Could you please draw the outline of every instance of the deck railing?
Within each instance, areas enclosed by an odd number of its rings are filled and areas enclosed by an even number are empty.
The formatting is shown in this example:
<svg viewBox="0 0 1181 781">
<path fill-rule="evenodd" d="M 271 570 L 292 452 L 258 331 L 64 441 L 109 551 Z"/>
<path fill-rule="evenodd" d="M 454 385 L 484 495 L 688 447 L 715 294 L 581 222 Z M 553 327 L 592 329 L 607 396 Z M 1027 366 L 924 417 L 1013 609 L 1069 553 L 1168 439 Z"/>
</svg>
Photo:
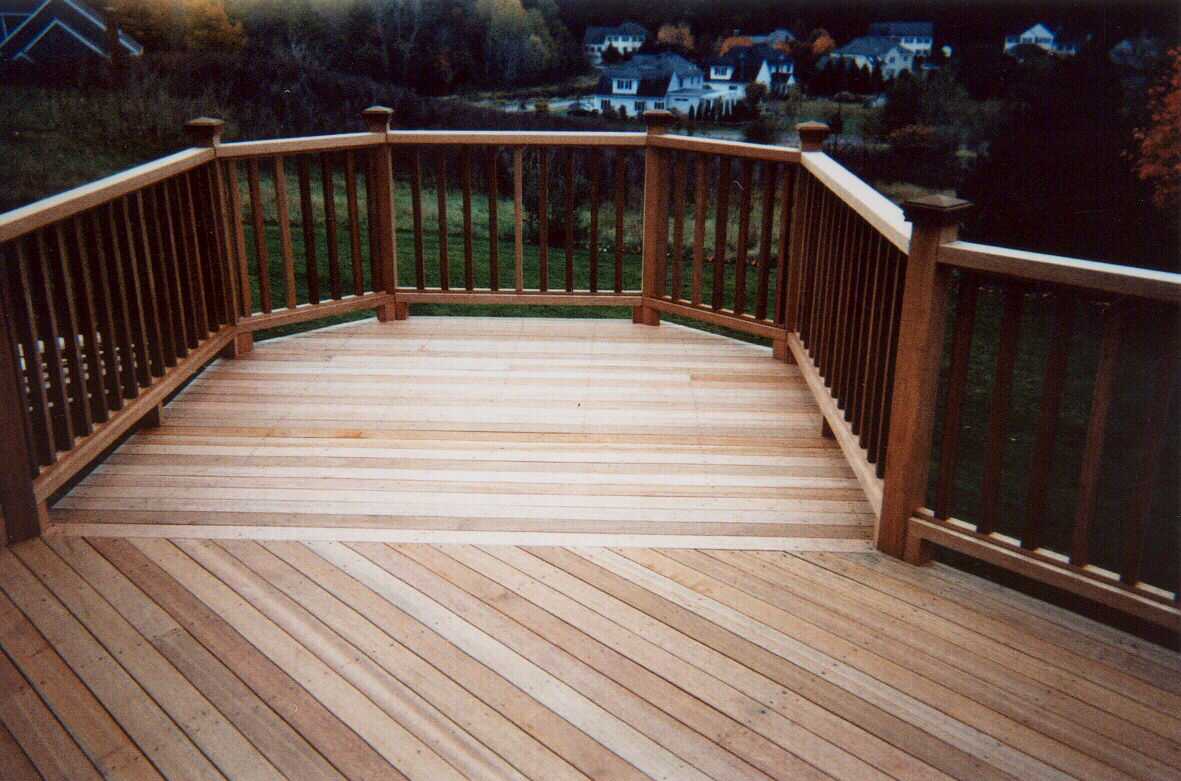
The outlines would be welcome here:
<svg viewBox="0 0 1181 781">
<path fill-rule="evenodd" d="M 800 150 L 670 135 L 671 114 L 649 112 L 647 133 L 522 133 L 389 130 L 389 109 L 366 110 L 367 133 L 223 144 L 216 119 L 189 123 L 197 147 L 0 216 L 0 427 L 10 451 L 0 471 L 6 540 L 26 539 L 46 528 L 46 503 L 134 425 L 159 419 L 161 403 L 209 360 L 250 350 L 252 332 L 369 308 L 383 320 L 407 317 L 411 304 L 569 304 L 632 308 L 634 321 L 652 325 L 673 314 L 768 338 L 776 357 L 797 364 L 824 414 L 823 432 L 837 439 L 879 517 L 875 536 L 880 549 L 920 563 L 935 545 L 948 547 L 1166 625 L 1179 628 L 1177 520 L 1149 523 L 1177 502 L 1166 487 L 1175 458 L 1179 275 L 958 242 L 955 228 L 966 202 L 938 197 L 909 202 L 903 212 L 820 151 L 828 128 L 810 122 L 800 126 Z M 1117 469 L 1135 470 L 1132 482 L 1106 479 Z"/>
</svg>

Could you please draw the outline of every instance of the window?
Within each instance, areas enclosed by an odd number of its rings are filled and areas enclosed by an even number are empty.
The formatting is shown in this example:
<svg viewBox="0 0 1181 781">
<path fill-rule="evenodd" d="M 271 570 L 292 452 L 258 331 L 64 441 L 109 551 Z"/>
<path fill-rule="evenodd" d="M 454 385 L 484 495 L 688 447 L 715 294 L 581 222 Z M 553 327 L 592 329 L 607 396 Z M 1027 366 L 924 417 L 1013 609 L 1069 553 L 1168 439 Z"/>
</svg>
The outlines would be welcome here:
<svg viewBox="0 0 1181 781">
<path fill-rule="evenodd" d="M 611 102 L 607 99 L 603 99 L 601 102 L 601 111 L 605 112 L 611 109 Z"/>
<path fill-rule="evenodd" d="M 654 109 L 661 110 L 665 108 L 665 105 L 663 101 L 654 101 Z"/>
<path fill-rule="evenodd" d="M 635 101 L 634 107 L 637 114 L 645 111 L 647 107 L 646 101 Z"/>
</svg>

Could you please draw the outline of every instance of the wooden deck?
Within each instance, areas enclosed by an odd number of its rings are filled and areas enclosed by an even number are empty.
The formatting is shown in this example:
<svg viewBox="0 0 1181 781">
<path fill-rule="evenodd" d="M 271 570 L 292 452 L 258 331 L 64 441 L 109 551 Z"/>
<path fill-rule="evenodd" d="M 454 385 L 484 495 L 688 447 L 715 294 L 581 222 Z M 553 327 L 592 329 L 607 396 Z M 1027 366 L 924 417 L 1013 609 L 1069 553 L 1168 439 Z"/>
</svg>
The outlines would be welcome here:
<svg viewBox="0 0 1181 781">
<path fill-rule="evenodd" d="M 415 319 L 406 322 L 352 324 L 260 344 L 252 354 L 214 365 L 169 405 L 164 426 L 136 434 L 56 505 L 50 534 L 0 551 L 0 778 L 459 779 L 886 779 L 1181 778 L 1181 656 L 946 566 L 914 567 L 868 549 L 869 509 L 836 445 L 819 435 L 819 414 L 795 368 L 773 360 L 769 350 L 666 324 L 654 329 L 615 321 Z"/>
<path fill-rule="evenodd" d="M 134 435 L 55 507 L 56 522 L 380 528 L 406 535 L 414 530 L 704 536 L 714 545 L 736 543 L 832 550 L 868 549 L 873 518 L 865 497 L 835 442 L 820 436 L 820 413 L 797 369 L 774 360 L 769 349 L 674 325 L 652 328 L 610 319 L 416 318 L 405 322 L 351 324 L 259 344 L 241 359 L 216 363 L 167 406 L 164 426 Z M 449 541 L 486 541 L 462 536 Z"/>
</svg>

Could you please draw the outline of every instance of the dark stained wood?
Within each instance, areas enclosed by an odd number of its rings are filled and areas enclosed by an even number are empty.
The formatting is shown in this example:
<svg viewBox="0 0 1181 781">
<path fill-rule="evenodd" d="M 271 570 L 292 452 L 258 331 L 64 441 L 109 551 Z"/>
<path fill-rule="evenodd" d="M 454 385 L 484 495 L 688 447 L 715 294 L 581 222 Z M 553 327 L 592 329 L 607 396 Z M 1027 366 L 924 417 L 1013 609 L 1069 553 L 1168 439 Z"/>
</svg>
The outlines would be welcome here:
<svg viewBox="0 0 1181 781">
<path fill-rule="evenodd" d="M 1056 438 L 1076 309 L 1076 297 L 1069 292 L 1060 292 L 1055 297 L 1054 331 L 1049 346 L 1041 390 L 1041 403 L 1030 463 L 1029 485 L 1026 496 L 1026 524 L 1021 539 L 1022 547 L 1031 550 L 1040 547 L 1047 497 L 1047 491 L 1052 471 Z"/>
<path fill-rule="evenodd" d="M 188 307 L 183 291 L 182 274 L 183 264 L 181 242 L 178 242 L 173 215 L 170 182 L 163 182 L 156 192 L 156 212 L 165 249 L 164 256 L 164 284 L 169 287 L 171 301 L 176 354 L 180 358 L 186 357 L 191 346 L 195 346 L 196 340 L 189 330 Z M 241 288 L 244 294 L 242 300 L 244 307 L 253 308 L 253 297 L 250 293 L 250 280 L 245 251 L 244 234 L 241 227 L 240 204 L 239 205 L 239 229 L 241 242 L 239 260 L 241 271 Z M 231 166 L 231 170 L 236 170 L 236 166 Z"/>
<path fill-rule="evenodd" d="M 870 284 L 867 296 L 867 322 L 866 345 L 861 376 L 862 390 L 853 421 L 853 428 L 858 437 L 858 444 L 864 448 L 868 439 L 867 432 L 874 425 L 875 403 L 879 389 L 879 366 L 883 357 L 879 353 L 879 336 L 882 325 L 881 309 L 884 292 L 886 264 L 883 237 L 875 231 L 871 233 L 867 249 L 870 265 Z"/>
<path fill-rule="evenodd" d="M 233 233 L 230 223 L 223 176 L 221 166 L 215 162 L 207 165 L 204 169 L 210 193 L 210 212 L 212 225 L 216 232 L 215 244 L 217 259 L 216 268 L 224 306 L 222 322 L 228 324 L 237 323 L 239 306 L 238 300 L 237 263 L 233 247 Z"/>
<path fill-rule="evenodd" d="M 624 222 L 627 193 L 627 174 L 628 156 L 625 150 L 617 149 L 615 153 L 615 183 L 614 187 L 615 203 L 615 242 L 614 265 L 614 292 L 621 293 L 623 289 Z"/>
<path fill-rule="evenodd" d="M 268 243 L 266 239 L 264 209 L 260 189 L 259 163 L 257 159 L 251 158 L 247 165 L 254 243 L 256 270 L 258 278 L 261 312 L 270 313 L 273 309 L 270 279 L 270 264 Z"/>
<path fill-rule="evenodd" d="M 195 348 L 207 334 L 203 320 L 203 293 L 198 283 L 199 253 L 192 235 L 192 225 L 184 195 L 183 177 L 177 177 L 168 182 L 171 186 L 170 208 L 174 210 L 174 225 L 178 238 L 178 247 L 181 251 L 180 256 L 183 260 L 183 270 L 181 274 L 181 287 L 189 324 L 188 328 L 190 348 Z"/>
<path fill-rule="evenodd" d="M 589 290 L 593 293 L 598 292 L 599 282 L 599 205 L 603 159 L 599 149 L 594 148 L 590 150 L 589 166 L 590 172 L 588 257 L 589 265 Z"/>
<path fill-rule="evenodd" d="M 461 166 L 463 224 L 464 256 L 464 286 L 466 290 L 473 290 L 475 285 L 474 272 L 473 245 L 472 196 L 472 164 L 470 147 L 465 146 L 462 151 Z"/>
<path fill-rule="evenodd" d="M 111 409 L 122 409 L 124 399 L 134 399 L 138 394 L 131 343 L 131 334 L 125 287 L 120 266 L 117 260 L 117 243 L 114 220 L 114 204 L 109 204 L 93 212 L 96 241 L 95 245 L 98 272 L 108 295 L 105 300 L 106 309 L 113 326 L 113 338 L 110 344 L 111 355 L 116 356 L 118 368 L 118 396 L 110 399 Z"/>
<path fill-rule="evenodd" d="M 896 346 L 898 342 L 901 314 L 903 285 L 905 278 L 906 258 L 888 244 L 886 250 L 890 258 L 886 289 L 887 299 L 882 335 L 882 354 L 885 358 L 880 377 L 879 408 L 874 429 L 870 462 L 875 464 L 878 477 L 884 476 L 892 394 Z"/>
<path fill-rule="evenodd" d="M 415 262 L 415 287 L 420 290 L 425 289 L 425 265 L 423 245 L 423 221 L 421 199 L 422 181 L 421 156 L 419 148 L 411 148 L 410 153 L 411 197 Z"/>
<path fill-rule="evenodd" d="M 494 146 L 489 148 L 487 166 L 488 193 L 489 233 L 489 267 L 490 275 L 489 286 L 492 291 L 500 290 L 499 271 L 499 224 L 497 208 L 498 204 L 498 170 L 497 161 L 499 149 Z"/>
<path fill-rule="evenodd" d="M 359 296 L 365 293 L 365 285 L 361 243 L 361 230 L 359 213 L 355 155 L 351 149 L 345 153 L 345 173 L 347 212 L 349 227 L 349 242 L 353 289 L 353 294 Z"/>
<path fill-rule="evenodd" d="M 538 161 L 538 203 L 537 208 L 539 237 L 538 238 L 538 289 L 543 292 L 549 289 L 549 270 L 548 266 L 549 254 L 549 150 L 545 147 L 537 149 Z"/>
<path fill-rule="evenodd" d="M 251 286 L 244 227 L 244 219 L 237 160 L 230 159 L 224 161 L 230 200 L 231 217 L 234 235 L 234 256 L 236 260 L 240 308 L 239 312 L 241 316 L 248 316 L 253 313 L 253 291 Z"/>
<path fill-rule="evenodd" d="M 789 296 L 794 293 L 789 289 L 788 276 L 788 261 L 790 250 L 790 243 L 794 196 L 796 192 L 795 180 L 796 176 L 796 166 L 784 164 L 780 183 L 781 190 L 779 206 L 779 234 L 777 260 L 777 272 L 775 286 L 775 311 L 774 322 L 778 325 L 785 325 Z"/>
<path fill-rule="evenodd" d="M 955 310 L 955 327 L 951 350 L 951 362 L 947 388 L 947 395 L 941 435 L 939 473 L 934 508 L 935 517 L 943 519 L 949 517 L 959 453 L 959 445 L 962 426 L 961 416 L 967 391 L 967 378 L 978 296 L 979 281 L 974 275 L 966 273 L 959 278 L 957 303 Z"/>
<path fill-rule="evenodd" d="M 675 301 L 683 300 L 685 240 L 685 214 L 687 191 L 687 178 L 688 166 L 686 153 L 679 153 L 674 157 L 673 190 L 673 240 L 670 287 L 668 294 Z"/>
<path fill-rule="evenodd" d="M 575 152 L 573 148 L 566 148 L 565 153 L 565 230 L 564 234 L 565 244 L 565 288 L 567 292 L 574 292 L 574 236 L 575 214 L 574 208 L 575 202 Z"/>
<path fill-rule="evenodd" d="M 735 260 L 735 289 L 733 310 L 738 316 L 746 313 L 747 289 L 747 269 L 749 261 L 750 228 L 752 200 L 754 160 L 744 159 L 741 163 L 739 221 L 737 243 L 737 254 Z"/>
<path fill-rule="evenodd" d="M 450 277 L 447 223 L 447 179 L 445 150 L 439 150 L 435 156 L 435 181 L 437 214 L 438 248 L 440 288 L 446 290 L 450 289 Z"/>
<path fill-rule="evenodd" d="M 727 157 L 719 157 L 719 172 L 716 185 L 717 197 L 715 208 L 715 236 L 713 265 L 712 308 L 716 311 L 723 308 L 725 301 L 725 278 L 728 224 L 729 220 L 729 203 L 731 184 L 731 159 Z"/>
<path fill-rule="evenodd" d="M 41 532 L 37 500 L 33 489 L 32 478 L 38 470 L 33 424 L 30 418 L 27 375 L 21 369 L 17 332 L 16 313 L 10 284 L 14 274 L 0 275 L 0 442 L 4 443 L 4 458 L 0 466 L 0 509 L 4 513 L 0 523 L 0 543 L 7 544 L 35 537 Z M 6 253 L 0 251 L 0 262 L 7 266 L 12 262 Z M 100 386 L 98 396 L 103 396 Z"/>
<path fill-rule="evenodd" d="M 56 448 L 61 451 L 68 450 L 73 446 L 75 435 L 73 420 L 70 410 L 69 389 L 62 346 L 59 342 L 60 332 L 55 309 L 50 274 L 50 266 L 44 229 L 34 233 L 33 257 L 27 259 L 33 293 L 30 300 L 43 350 L 54 437 Z M 18 256 L 27 249 L 23 244 L 18 244 Z"/>
<path fill-rule="evenodd" d="M 319 304 L 321 297 L 314 210 L 312 201 L 310 159 L 308 155 L 300 155 L 297 159 L 297 166 L 300 197 L 301 221 L 303 237 L 305 261 L 305 277 L 309 304 Z"/>
<path fill-rule="evenodd" d="M 382 289 L 382 261 L 379 223 L 378 188 L 376 170 L 380 149 L 375 148 L 369 150 L 365 157 L 366 221 L 366 229 L 370 267 L 370 280 L 369 289 L 376 291 Z"/>
<path fill-rule="evenodd" d="M 702 302 L 705 246 L 705 235 L 708 193 L 708 182 L 707 157 L 698 153 L 694 158 L 695 165 L 694 170 L 694 218 L 693 251 L 690 298 L 690 303 L 694 306 L 700 306 Z"/>
<path fill-rule="evenodd" d="M 1007 283 L 1004 292 L 1004 307 L 999 346 L 994 370 L 985 466 L 981 488 L 981 514 L 977 528 L 980 533 L 987 534 L 995 530 L 1000 510 L 1000 497 L 1006 446 L 1008 439 L 1008 420 L 1010 412 L 1013 380 L 1024 300 L 1024 289 L 1013 283 Z"/>
<path fill-rule="evenodd" d="M 27 239 L 22 238 L 11 242 L 12 250 L 4 259 L 8 274 L 8 283 L 5 287 L 5 304 L 8 311 L 17 343 L 25 362 L 24 384 L 30 407 L 29 421 L 34 453 L 40 465 L 49 465 L 56 461 L 56 439 L 45 380 L 46 369 L 42 353 L 39 348 L 35 312 L 32 300 L 32 283 L 27 260 L 22 245 Z"/>
<path fill-rule="evenodd" d="M 1109 306 L 1104 315 L 1104 329 L 1096 372 L 1086 439 L 1078 483 L 1078 496 L 1072 536 L 1070 562 L 1077 566 L 1083 566 L 1090 562 L 1089 542 L 1091 526 L 1096 509 L 1098 488 L 1101 472 L 1101 464 L 1110 407 L 1113 399 L 1118 359 L 1123 337 L 1125 315 L 1122 304 L 1118 302 Z"/>
<path fill-rule="evenodd" d="M 285 282 L 286 308 L 295 308 L 298 303 L 293 243 L 291 232 L 288 199 L 288 190 L 285 159 L 281 156 L 275 156 L 273 163 L 273 169 L 277 219 L 279 227 L 283 267 L 283 275 Z"/>
<path fill-rule="evenodd" d="M 839 396 L 846 421 L 851 421 L 858 388 L 857 371 L 863 347 L 862 340 L 862 323 L 865 281 L 864 275 L 865 265 L 864 249 L 867 241 L 869 226 L 859 217 L 854 222 L 847 261 L 848 266 L 847 327 L 843 348 L 838 356 L 839 378 Z"/>
<path fill-rule="evenodd" d="M 774 207 L 777 165 L 773 163 L 763 162 L 760 167 L 762 190 L 761 219 L 757 284 L 754 316 L 758 320 L 767 320 L 771 263 L 772 238 L 776 211 Z"/>
<path fill-rule="evenodd" d="M 79 282 L 78 315 L 79 331 L 84 339 L 87 370 L 87 386 L 90 402 L 90 410 L 93 421 L 100 423 L 108 420 L 110 412 L 105 376 L 108 369 L 103 362 L 113 342 L 105 340 L 101 322 L 100 310 L 96 306 L 96 298 L 90 260 L 91 239 L 84 228 L 84 215 L 79 215 L 70 221 L 75 251 L 71 271 Z M 109 368 L 112 377 L 116 375 L 113 361 Z"/>
<path fill-rule="evenodd" d="M 181 202 L 184 214 L 189 247 L 189 270 L 191 277 L 191 283 L 195 292 L 194 302 L 198 315 L 199 324 L 198 339 L 202 339 L 217 327 L 212 316 L 212 310 L 207 301 L 203 269 L 205 264 L 200 247 L 200 239 L 197 226 L 196 210 L 190 176 L 182 176 L 178 181 L 181 191 Z"/>
<path fill-rule="evenodd" d="M 320 155 L 321 171 L 321 183 L 324 207 L 330 296 L 334 299 L 340 299 L 342 295 L 342 287 L 340 265 L 334 179 L 334 162 L 332 153 L 326 152 Z"/>
<path fill-rule="evenodd" d="M 142 287 L 136 236 L 132 227 L 131 196 L 127 196 L 115 205 L 118 212 L 119 240 L 121 251 L 119 256 L 127 284 L 127 289 L 137 380 L 142 388 L 150 385 L 157 365 L 153 359 L 149 357 L 149 334 Z"/>
<path fill-rule="evenodd" d="M 149 277 L 149 288 L 152 292 L 162 345 L 164 367 L 176 366 L 178 352 L 177 343 L 179 339 L 176 330 L 171 288 L 168 282 L 167 266 L 168 262 L 166 240 L 156 198 L 157 188 L 149 188 L 140 192 L 140 205 L 141 225 L 146 227 L 147 248 L 147 261 L 144 265 Z"/>
<path fill-rule="evenodd" d="M 66 367 L 69 372 L 70 412 L 76 436 L 86 436 L 94 429 L 89 396 L 89 384 L 83 351 L 79 344 L 80 333 L 74 281 L 66 239 L 65 224 L 59 221 L 53 225 L 53 246 L 49 251 L 55 260 L 50 271 L 52 277 L 58 321 L 60 326 Z"/>
</svg>

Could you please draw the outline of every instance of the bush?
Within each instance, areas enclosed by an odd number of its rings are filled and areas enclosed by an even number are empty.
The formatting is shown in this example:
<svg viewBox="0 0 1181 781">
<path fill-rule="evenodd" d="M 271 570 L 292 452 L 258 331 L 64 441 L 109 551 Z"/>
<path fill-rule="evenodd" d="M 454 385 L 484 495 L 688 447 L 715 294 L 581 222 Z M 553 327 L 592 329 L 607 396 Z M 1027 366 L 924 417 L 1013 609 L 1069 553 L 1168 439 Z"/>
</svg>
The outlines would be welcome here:
<svg viewBox="0 0 1181 781">
<path fill-rule="evenodd" d="M 780 130 L 775 121 L 767 116 L 761 116 L 750 122 L 743 129 L 743 137 L 747 142 L 765 144 L 774 144 L 778 141 Z"/>
</svg>

